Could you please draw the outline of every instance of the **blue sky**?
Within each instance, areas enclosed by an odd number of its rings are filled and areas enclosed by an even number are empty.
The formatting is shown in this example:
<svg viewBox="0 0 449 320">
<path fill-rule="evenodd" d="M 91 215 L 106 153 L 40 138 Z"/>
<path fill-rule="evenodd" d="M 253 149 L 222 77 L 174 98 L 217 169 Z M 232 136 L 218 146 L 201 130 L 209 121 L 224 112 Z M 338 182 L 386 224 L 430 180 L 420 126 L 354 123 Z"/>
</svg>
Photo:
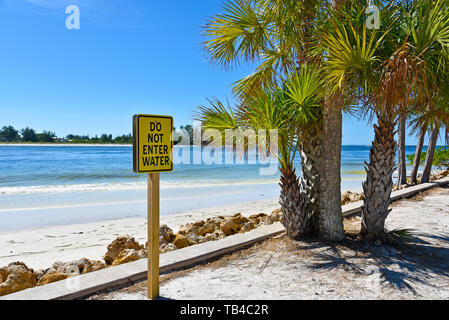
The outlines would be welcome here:
<svg viewBox="0 0 449 320">
<path fill-rule="evenodd" d="M 70 133 L 96 135 L 107 133 L 115 135 L 131 133 L 132 114 L 143 113 L 172 115 L 175 119 L 175 126 L 191 123 L 195 107 L 205 103 L 207 97 L 231 98 L 231 84 L 253 71 L 254 66 L 243 65 L 231 71 L 225 71 L 209 63 L 202 50 L 201 27 L 210 16 L 220 12 L 220 0 L 171 0 L 165 1 L 143 0 L 0 0 L 0 66 L 0 126 L 11 125 L 17 128 L 32 127 L 39 131 L 52 129 L 60 137 Z M 344 121 L 343 144 L 370 144 L 373 136 L 372 126 L 365 122 L 346 117 Z M 72 4 L 78 5 L 81 13 L 81 30 L 66 30 L 65 23 L 68 16 L 65 12 L 66 7 Z M 414 144 L 416 139 L 410 137 L 407 144 Z"/>
</svg>

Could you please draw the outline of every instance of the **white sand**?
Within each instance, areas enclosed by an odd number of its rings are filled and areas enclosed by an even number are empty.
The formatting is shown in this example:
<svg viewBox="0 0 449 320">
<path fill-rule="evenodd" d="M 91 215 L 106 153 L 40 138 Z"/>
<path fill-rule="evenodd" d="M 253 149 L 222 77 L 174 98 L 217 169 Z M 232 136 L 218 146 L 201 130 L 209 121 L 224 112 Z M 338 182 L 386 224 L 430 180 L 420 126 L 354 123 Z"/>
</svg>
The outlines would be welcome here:
<svg viewBox="0 0 449 320">
<path fill-rule="evenodd" d="M 49 268 L 54 262 L 59 261 L 63 262 L 85 258 L 97 260 L 102 260 L 108 246 L 117 236 L 128 235 L 136 238 L 139 243 L 144 244 L 147 238 L 146 218 L 130 218 L 83 224 L 56 226 L 0 233 L 0 267 L 19 260 L 34 269 L 42 269 Z M 210 208 L 199 209 L 167 216 L 161 216 L 161 224 L 166 224 L 176 232 L 180 225 L 198 220 L 221 215 L 225 216 L 240 213 L 244 215 L 250 215 L 263 212 L 268 214 L 279 207 L 276 199 L 271 199 Z"/>
<path fill-rule="evenodd" d="M 161 296 L 171 299 L 185 299 L 190 300 L 215 299 L 219 300 L 236 299 L 241 300 L 252 299 L 256 300 L 271 299 L 358 299 L 367 300 L 384 299 L 449 299 L 449 189 L 437 189 L 420 201 L 403 201 L 395 205 L 387 221 L 387 229 L 412 228 L 415 232 L 415 240 L 409 245 L 402 248 L 394 248 L 389 246 L 375 247 L 366 247 L 349 243 L 335 246 L 317 242 L 312 242 L 284 240 L 280 241 L 272 240 L 236 254 L 232 258 L 225 258 L 209 265 L 195 267 L 190 273 L 174 277 L 161 285 Z M 141 289 L 135 290 L 123 289 L 92 298 L 97 299 L 112 299 L 123 300 L 146 299 L 146 291 Z"/>
</svg>

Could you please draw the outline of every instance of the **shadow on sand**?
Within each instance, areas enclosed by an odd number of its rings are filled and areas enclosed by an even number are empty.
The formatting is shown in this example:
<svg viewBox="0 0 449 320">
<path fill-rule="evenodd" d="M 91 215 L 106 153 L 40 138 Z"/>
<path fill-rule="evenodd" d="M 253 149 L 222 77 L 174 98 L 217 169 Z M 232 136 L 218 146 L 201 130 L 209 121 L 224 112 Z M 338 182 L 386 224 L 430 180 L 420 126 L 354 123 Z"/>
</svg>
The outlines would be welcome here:
<svg viewBox="0 0 449 320">
<path fill-rule="evenodd" d="M 399 247 L 384 245 L 379 247 L 368 245 L 358 240 L 348 239 L 337 245 L 317 242 L 311 239 L 307 241 L 301 241 L 301 250 L 315 250 L 314 261 L 308 267 L 318 270 L 328 270 L 336 268 L 343 268 L 348 271 L 354 272 L 362 276 L 370 276 L 374 267 L 380 274 L 381 283 L 387 283 L 399 289 L 406 289 L 415 294 L 414 284 L 423 284 L 433 286 L 432 279 L 437 276 L 449 277 L 449 235 L 432 235 L 415 233 L 408 242 Z"/>
</svg>

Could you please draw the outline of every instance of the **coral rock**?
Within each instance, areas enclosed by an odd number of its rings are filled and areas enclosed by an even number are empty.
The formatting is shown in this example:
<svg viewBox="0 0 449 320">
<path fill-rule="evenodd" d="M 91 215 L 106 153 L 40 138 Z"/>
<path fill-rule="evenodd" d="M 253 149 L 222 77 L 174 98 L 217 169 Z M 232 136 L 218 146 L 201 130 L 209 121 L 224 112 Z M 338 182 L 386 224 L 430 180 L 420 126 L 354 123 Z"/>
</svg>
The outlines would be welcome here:
<svg viewBox="0 0 449 320">
<path fill-rule="evenodd" d="M 159 237 L 160 235 L 160 242 L 162 243 L 166 242 L 170 243 L 173 242 L 175 237 L 173 233 L 173 230 L 171 229 L 166 225 L 162 225 L 160 228 Z"/>
<path fill-rule="evenodd" d="M 39 281 L 37 285 L 40 286 L 56 282 L 64 280 L 68 278 L 77 275 L 73 273 L 64 273 L 54 272 L 52 273 L 48 273 L 43 276 Z"/>
<path fill-rule="evenodd" d="M 247 222 L 243 227 L 241 231 L 243 233 L 251 231 L 251 230 L 255 229 L 255 226 L 253 222 Z"/>
<path fill-rule="evenodd" d="M 117 258 L 113 261 L 112 266 L 116 266 L 127 263 L 139 260 L 145 258 L 147 255 L 147 251 L 144 249 L 137 250 L 133 249 L 125 249 L 125 250 L 121 252 Z"/>
<path fill-rule="evenodd" d="M 267 214 L 263 213 L 259 213 L 259 214 L 252 215 L 248 218 L 256 225 L 257 225 L 261 223 L 266 221 L 267 220 L 269 216 Z"/>
<path fill-rule="evenodd" d="M 214 233 L 216 228 L 216 224 L 215 223 L 210 221 L 203 225 L 199 230 L 199 235 L 205 237 L 207 234 Z"/>
<path fill-rule="evenodd" d="M 189 243 L 187 237 L 183 235 L 179 233 L 178 233 L 175 238 L 174 242 L 172 243 L 179 249 L 181 249 L 189 246 Z"/>
<path fill-rule="evenodd" d="M 269 216 L 267 220 L 267 224 L 272 224 L 278 222 L 280 222 L 282 218 L 282 213 L 279 209 L 279 211 L 275 211 Z"/>
<path fill-rule="evenodd" d="M 222 223 L 220 227 L 221 231 L 227 236 L 233 235 L 237 233 L 239 233 L 242 228 L 242 225 L 237 224 L 234 222 L 234 218 L 235 217 L 231 218 Z"/>
<path fill-rule="evenodd" d="M 24 263 L 20 262 L 15 262 L 10 264 L 6 267 L 0 269 L 0 296 L 2 296 L 13 293 L 30 288 L 35 287 L 37 284 L 36 275 L 33 269 L 28 268 Z"/>
<path fill-rule="evenodd" d="M 111 265 L 125 249 L 133 249 L 137 251 L 138 251 L 144 248 L 133 238 L 129 236 L 121 236 L 123 237 L 119 237 L 112 242 L 107 248 L 107 252 L 104 258 L 106 264 Z"/>
</svg>

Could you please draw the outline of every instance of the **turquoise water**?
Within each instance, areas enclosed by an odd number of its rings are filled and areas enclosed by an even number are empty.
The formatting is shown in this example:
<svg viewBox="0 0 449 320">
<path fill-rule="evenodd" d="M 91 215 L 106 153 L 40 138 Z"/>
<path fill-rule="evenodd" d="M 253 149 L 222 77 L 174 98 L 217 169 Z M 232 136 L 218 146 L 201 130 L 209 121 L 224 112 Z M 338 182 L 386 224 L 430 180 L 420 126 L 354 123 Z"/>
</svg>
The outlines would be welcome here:
<svg viewBox="0 0 449 320">
<path fill-rule="evenodd" d="M 10 222 L 10 227 L 18 223 L 28 226 L 39 224 L 70 223 L 137 216 L 145 216 L 145 212 L 147 176 L 134 174 L 132 170 L 132 147 L 126 146 L 0 146 L 0 229 L 6 228 L 6 218 L 25 216 L 18 221 Z M 188 210 L 248 201 L 276 198 L 279 193 L 279 170 L 268 170 L 270 166 L 266 159 L 258 159 L 250 155 L 247 159 L 237 159 L 247 164 L 240 164 L 235 161 L 231 164 L 190 164 L 182 163 L 181 159 L 199 160 L 201 153 L 200 148 L 183 148 L 175 147 L 175 168 L 173 173 L 161 173 L 161 214 L 169 214 Z M 364 162 L 369 160 L 369 146 L 342 146 L 342 189 L 360 189 L 365 176 L 364 171 Z M 69 220 L 62 212 L 72 207 Z M 407 147 L 407 154 L 414 154 L 414 147 Z M 297 156 L 295 164 L 300 172 L 300 162 Z M 202 152 L 210 154 L 210 148 L 205 148 Z M 224 154 L 222 160 L 231 160 Z M 72 208 L 84 208 L 75 211 Z M 100 206 L 108 206 L 107 210 Z"/>
</svg>

